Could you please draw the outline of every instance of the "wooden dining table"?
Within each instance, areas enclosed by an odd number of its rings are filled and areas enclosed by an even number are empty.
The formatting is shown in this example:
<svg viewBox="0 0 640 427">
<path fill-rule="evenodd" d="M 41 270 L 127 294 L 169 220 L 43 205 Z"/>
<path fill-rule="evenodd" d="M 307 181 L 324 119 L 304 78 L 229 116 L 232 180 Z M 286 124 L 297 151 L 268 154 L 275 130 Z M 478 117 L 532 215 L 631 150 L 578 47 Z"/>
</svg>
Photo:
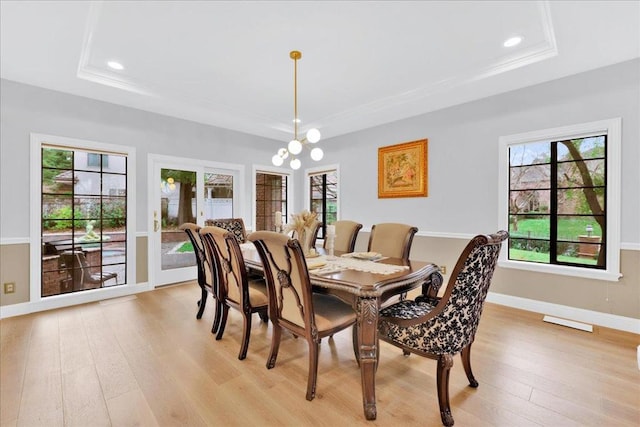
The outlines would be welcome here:
<svg viewBox="0 0 640 427">
<path fill-rule="evenodd" d="M 336 271 L 310 270 L 309 277 L 315 291 L 334 295 L 351 304 L 357 314 L 358 338 L 357 342 L 360 364 L 364 414 L 367 420 L 375 420 L 377 415 L 375 391 L 375 378 L 378 361 L 378 317 L 380 306 L 391 297 L 421 286 L 423 295 L 427 298 L 435 298 L 443 281 L 439 268 L 435 263 L 395 258 L 383 258 L 375 262 L 408 267 L 401 271 L 388 274 L 381 274 L 347 268 Z M 263 272 L 263 267 L 258 253 L 252 243 L 241 244 L 246 267 Z M 317 251 L 326 259 L 323 248 Z M 344 254 L 336 251 L 336 258 Z"/>
</svg>

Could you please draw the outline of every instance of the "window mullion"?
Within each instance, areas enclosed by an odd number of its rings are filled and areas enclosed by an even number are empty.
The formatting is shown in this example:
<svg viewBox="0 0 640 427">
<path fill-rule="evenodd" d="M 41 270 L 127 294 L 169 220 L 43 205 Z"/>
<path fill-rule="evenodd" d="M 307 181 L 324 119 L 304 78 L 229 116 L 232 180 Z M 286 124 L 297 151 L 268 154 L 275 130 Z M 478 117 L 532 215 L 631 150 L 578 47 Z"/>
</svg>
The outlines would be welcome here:
<svg viewBox="0 0 640 427">
<path fill-rule="evenodd" d="M 551 151 L 550 168 L 550 225 L 550 240 L 549 244 L 550 256 L 550 264 L 558 264 L 557 254 L 558 212 L 558 190 L 557 175 L 558 171 L 557 152 L 557 142 L 551 142 L 550 147 Z"/>
</svg>

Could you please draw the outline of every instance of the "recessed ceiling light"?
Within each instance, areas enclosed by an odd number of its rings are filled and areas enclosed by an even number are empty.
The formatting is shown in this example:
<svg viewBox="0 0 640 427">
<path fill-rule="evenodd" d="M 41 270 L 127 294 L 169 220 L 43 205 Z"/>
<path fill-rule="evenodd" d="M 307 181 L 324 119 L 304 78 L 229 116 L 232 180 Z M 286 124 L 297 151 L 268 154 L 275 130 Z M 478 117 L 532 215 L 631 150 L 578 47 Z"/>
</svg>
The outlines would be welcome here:
<svg viewBox="0 0 640 427">
<path fill-rule="evenodd" d="M 107 64 L 109 67 L 115 70 L 123 70 L 124 68 L 124 66 L 120 63 L 116 61 L 108 61 Z"/>
<path fill-rule="evenodd" d="M 516 37 L 512 37 L 506 40 L 503 44 L 504 47 L 512 47 L 517 45 L 521 43 L 522 39 L 522 37 L 518 36 L 514 36 Z"/>
</svg>

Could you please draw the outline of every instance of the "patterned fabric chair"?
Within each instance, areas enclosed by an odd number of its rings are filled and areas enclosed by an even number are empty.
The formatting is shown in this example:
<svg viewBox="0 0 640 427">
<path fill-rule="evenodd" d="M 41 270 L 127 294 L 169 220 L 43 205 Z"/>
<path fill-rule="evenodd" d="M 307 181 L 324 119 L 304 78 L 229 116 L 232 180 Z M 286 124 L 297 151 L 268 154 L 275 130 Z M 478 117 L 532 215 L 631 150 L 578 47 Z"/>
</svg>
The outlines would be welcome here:
<svg viewBox="0 0 640 427">
<path fill-rule="evenodd" d="M 454 355 L 460 353 L 464 369 L 471 387 L 477 387 L 478 383 L 472 373 L 470 361 L 470 351 L 478 326 L 483 306 L 492 278 L 502 244 L 508 237 L 507 231 L 501 231 L 491 235 L 478 235 L 469 242 L 459 257 L 443 296 L 438 302 L 429 303 L 423 298 L 416 298 L 417 301 L 404 300 L 380 311 L 379 338 L 409 352 L 437 360 L 437 386 L 440 411 L 443 424 L 450 427 L 454 424 L 449 401 L 449 377 Z"/>
<path fill-rule="evenodd" d="M 414 235 L 418 232 L 418 228 L 409 225 L 396 223 L 380 223 L 372 226 L 368 246 L 368 251 L 377 252 L 387 257 L 400 258 L 408 261 Z"/>
<path fill-rule="evenodd" d="M 245 227 L 244 222 L 242 218 L 225 218 L 221 219 L 211 219 L 205 220 L 205 226 L 213 226 L 222 228 L 233 233 L 236 238 L 240 244 L 247 242 L 247 236 Z"/>
<path fill-rule="evenodd" d="M 216 306 L 213 325 L 216 325 L 219 321 L 219 317 L 221 313 L 220 305 L 216 297 L 217 293 L 213 286 L 217 286 L 214 282 L 215 275 L 212 270 L 214 266 L 206 253 L 204 244 L 199 233 L 201 227 L 193 223 L 184 223 L 179 228 L 185 232 L 191 241 L 195 253 L 197 265 L 197 273 L 198 283 L 201 289 L 201 298 L 198 302 L 198 310 L 196 318 L 201 319 L 207 302 L 208 294 L 211 294 L 216 302 Z M 212 333 L 216 331 L 212 328 Z"/>
<path fill-rule="evenodd" d="M 241 312 L 243 319 L 243 338 L 238 358 L 242 360 L 246 358 L 250 337 L 252 313 L 258 313 L 263 321 L 267 322 L 268 299 L 266 285 L 264 279 L 256 280 L 249 279 L 243 256 L 236 236 L 231 232 L 219 227 L 206 227 L 199 231 L 206 248 L 216 265 L 218 288 L 218 297 L 222 311 L 217 329 L 216 341 L 222 339 L 226 325 L 229 308 L 234 308 Z"/>
<path fill-rule="evenodd" d="M 334 250 L 341 251 L 349 253 L 354 251 L 355 246 L 358 234 L 363 225 L 354 221 L 346 220 L 339 220 L 332 223 L 335 227 L 335 233 Z M 323 248 L 324 246 L 326 249 L 327 239 L 325 236 Z"/>
<path fill-rule="evenodd" d="M 306 262 L 299 242 L 283 234 L 267 231 L 258 231 L 249 235 L 249 240 L 253 241 L 261 258 L 267 283 L 269 299 L 269 316 L 273 324 L 272 341 L 267 365 L 268 369 L 274 368 L 276 361 L 283 328 L 298 336 L 305 337 L 309 347 L 309 366 L 306 399 L 311 401 L 315 396 L 317 378 L 319 345 L 322 338 L 329 336 L 354 324 L 356 320 L 356 315 L 352 307 L 333 296 L 313 293 Z"/>
</svg>

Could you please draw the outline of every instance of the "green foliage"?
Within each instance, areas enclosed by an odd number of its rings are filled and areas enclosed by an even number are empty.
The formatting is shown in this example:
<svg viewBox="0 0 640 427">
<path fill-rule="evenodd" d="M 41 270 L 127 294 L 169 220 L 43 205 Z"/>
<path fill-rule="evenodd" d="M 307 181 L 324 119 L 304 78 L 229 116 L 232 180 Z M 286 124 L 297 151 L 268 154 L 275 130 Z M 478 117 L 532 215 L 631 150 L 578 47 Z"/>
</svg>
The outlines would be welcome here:
<svg viewBox="0 0 640 427">
<path fill-rule="evenodd" d="M 72 215 L 72 211 L 71 206 L 63 206 L 54 210 L 50 213 L 45 213 L 43 216 L 43 229 L 48 230 L 66 230 L 70 228 L 73 217 L 82 218 L 83 215 L 81 209 L 78 207 L 75 208 L 75 215 Z M 76 228 L 84 226 L 86 221 L 84 220 L 77 219 L 73 221 L 73 226 Z"/>
<path fill-rule="evenodd" d="M 43 183 L 50 185 L 54 184 L 53 178 L 61 172 L 59 169 L 71 169 L 73 158 L 73 152 L 68 150 L 64 150 L 49 148 L 42 148 L 42 167 L 43 165 L 42 175 Z M 54 169 L 47 169 L 49 168 L 56 168 Z"/>
</svg>

